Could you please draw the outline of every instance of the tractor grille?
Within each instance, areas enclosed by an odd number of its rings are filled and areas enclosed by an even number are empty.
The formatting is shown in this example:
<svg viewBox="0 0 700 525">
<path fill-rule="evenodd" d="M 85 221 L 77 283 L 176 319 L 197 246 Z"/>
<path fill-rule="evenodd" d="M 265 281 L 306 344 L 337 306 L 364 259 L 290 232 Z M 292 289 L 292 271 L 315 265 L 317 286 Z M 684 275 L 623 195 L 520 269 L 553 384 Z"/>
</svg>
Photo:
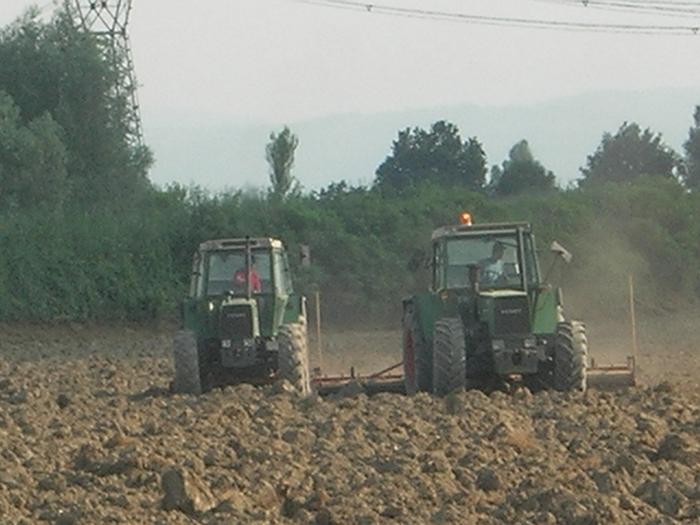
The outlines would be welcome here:
<svg viewBox="0 0 700 525">
<path fill-rule="evenodd" d="M 250 306 L 246 305 L 232 305 L 223 307 L 221 313 L 221 318 L 220 335 L 221 339 L 232 339 L 239 340 L 253 337 L 253 325 L 252 310 Z"/>
<path fill-rule="evenodd" d="M 530 332 L 529 306 L 527 297 L 507 297 L 496 299 L 495 308 L 494 330 L 496 335 L 507 335 L 526 334 Z"/>
</svg>

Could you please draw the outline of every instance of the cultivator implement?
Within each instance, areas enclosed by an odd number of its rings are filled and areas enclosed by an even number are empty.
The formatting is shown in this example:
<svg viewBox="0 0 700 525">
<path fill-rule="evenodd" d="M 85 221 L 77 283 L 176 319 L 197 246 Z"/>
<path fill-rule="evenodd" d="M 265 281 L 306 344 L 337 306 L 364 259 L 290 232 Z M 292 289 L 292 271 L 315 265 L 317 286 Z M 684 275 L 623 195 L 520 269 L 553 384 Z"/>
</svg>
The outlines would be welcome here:
<svg viewBox="0 0 700 525">
<path fill-rule="evenodd" d="M 357 375 L 353 366 L 348 375 L 324 375 L 319 368 L 315 368 L 312 380 L 313 389 L 321 396 L 340 394 L 354 387 L 356 391 L 360 391 L 370 395 L 384 392 L 395 393 L 405 393 L 403 374 L 398 372 L 402 367 L 404 363 L 400 362 L 391 366 L 372 374 L 366 375 Z"/>
<path fill-rule="evenodd" d="M 399 372 L 403 366 L 403 361 L 375 373 L 367 375 L 357 375 L 353 366 L 348 374 L 334 375 L 324 375 L 319 368 L 315 368 L 312 384 L 316 392 L 322 396 L 336 395 L 344 392 L 363 393 L 370 395 L 381 393 L 406 393 L 403 374 Z M 600 365 L 592 358 L 586 372 L 588 388 L 599 390 L 612 390 L 633 387 L 637 385 L 636 370 L 636 361 L 633 356 L 629 356 L 625 364 Z"/>
<path fill-rule="evenodd" d="M 636 368 L 636 358 L 628 355 L 626 364 L 598 365 L 593 357 L 590 362 L 590 366 L 587 370 L 587 380 L 589 388 L 600 389 L 616 389 L 620 388 L 633 387 L 637 385 Z"/>
</svg>

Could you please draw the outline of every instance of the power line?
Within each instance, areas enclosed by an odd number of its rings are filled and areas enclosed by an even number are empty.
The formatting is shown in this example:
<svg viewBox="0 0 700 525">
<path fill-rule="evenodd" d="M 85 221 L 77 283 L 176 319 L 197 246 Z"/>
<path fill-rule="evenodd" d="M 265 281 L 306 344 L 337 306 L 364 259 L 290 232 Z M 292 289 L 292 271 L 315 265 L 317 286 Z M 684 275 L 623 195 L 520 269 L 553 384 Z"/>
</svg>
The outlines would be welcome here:
<svg viewBox="0 0 700 525">
<path fill-rule="evenodd" d="M 369 3 L 352 0 L 292 0 L 298 3 L 310 4 L 330 8 L 363 11 L 373 14 L 379 14 L 404 17 L 456 22 L 480 25 L 573 31 L 636 34 L 646 34 L 680 36 L 691 36 L 700 33 L 700 26 L 682 25 L 630 24 L 595 23 L 591 22 L 573 22 L 564 20 L 478 15 L 460 12 L 453 12 L 392 6 L 374 3 Z"/>
<path fill-rule="evenodd" d="M 672 7 L 683 6 L 699 7 L 700 3 L 696 0 L 623 0 L 627 3 L 641 5 L 645 5 L 668 6 Z M 586 4 L 593 0 L 567 0 L 569 3 L 574 3 Z"/>
<path fill-rule="evenodd" d="M 550 4 L 563 5 L 574 8 L 591 9 L 614 11 L 629 11 L 639 13 L 675 17 L 682 17 L 690 15 L 700 15 L 700 3 L 685 2 L 681 3 L 651 2 L 642 2 L 630 0 L 537 0 L 537 1 Z"/>
</svg>

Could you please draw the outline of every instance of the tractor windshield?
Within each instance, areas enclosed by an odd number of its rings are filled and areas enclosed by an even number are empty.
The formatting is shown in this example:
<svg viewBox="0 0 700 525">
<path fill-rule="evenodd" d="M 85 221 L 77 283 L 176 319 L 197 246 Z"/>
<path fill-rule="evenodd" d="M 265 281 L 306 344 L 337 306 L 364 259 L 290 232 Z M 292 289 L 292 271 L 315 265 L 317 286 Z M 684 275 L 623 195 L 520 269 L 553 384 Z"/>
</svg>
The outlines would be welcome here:
<svg viewBox="0 0 700 525">
<path fill-rule="evenodd" d="M 209 253 L 207 273 L 207 296 L 220 295 L 227 292 L 231 292 L 238 295 L 246 295 L 246 257 L 244 251 L 217 251 Z M 272 289 L 270 254 L 267 250 L 252 250 L 251 265 L 249 272 L 251 291 L 255 294 L 270 293 Z"/>
<path fill-rule="evenodd" d="M 522 288 L 523 284 L 519 259 L 518 239 L 516 235 L 508 235 L 466 236 L 448 240 L 446 244 L 446 288 L 458 288 L 469 287 L 469 268 L 474 266 L 479 268 L 479 284 L 482 289 L 495 288 Z"/>
</svg>

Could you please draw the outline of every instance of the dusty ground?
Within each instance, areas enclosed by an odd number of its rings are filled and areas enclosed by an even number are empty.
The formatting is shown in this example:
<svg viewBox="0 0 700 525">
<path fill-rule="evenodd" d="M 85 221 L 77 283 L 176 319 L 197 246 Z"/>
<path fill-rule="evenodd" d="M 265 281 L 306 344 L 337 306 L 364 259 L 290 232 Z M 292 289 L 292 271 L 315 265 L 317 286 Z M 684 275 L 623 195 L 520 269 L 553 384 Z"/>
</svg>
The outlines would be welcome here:
<svg viewBox="0 0 700 525">
<path fill-rule="evenodd" d="M 167 394 L 171 370 L 168 328 L 112 328 L 0 326 L 0 523 L 232 523 L 364 524 L 383 523 L 531 523 L 535 524 L 700 523 L 700 391 L 697 380 L 700 369 L 695 336 L 699 331 L 692 320 L 646 323 L 640 331 L 640 367 L 647 387 L 620 393 L 591 392 L 586 396 L 522 392 L 514 396 L 466 392 L 440 400 L 424 394 L 411 398 L 388 394 L 332 400 L 300 399 L 279 386 L 257 389 L 245 386 L 216 391 L 199 398 Z M 362 372 L 392 363 L 399 352 L 397 334 L 390 332 L 343 333 L 326 336 L 325 366 L 343 372 L 354 362 Z M 590 330 L 601 342 L 597 354 L 615 359 L 628 344 L 624 329 L 600 325 Z"/>
</svg>

